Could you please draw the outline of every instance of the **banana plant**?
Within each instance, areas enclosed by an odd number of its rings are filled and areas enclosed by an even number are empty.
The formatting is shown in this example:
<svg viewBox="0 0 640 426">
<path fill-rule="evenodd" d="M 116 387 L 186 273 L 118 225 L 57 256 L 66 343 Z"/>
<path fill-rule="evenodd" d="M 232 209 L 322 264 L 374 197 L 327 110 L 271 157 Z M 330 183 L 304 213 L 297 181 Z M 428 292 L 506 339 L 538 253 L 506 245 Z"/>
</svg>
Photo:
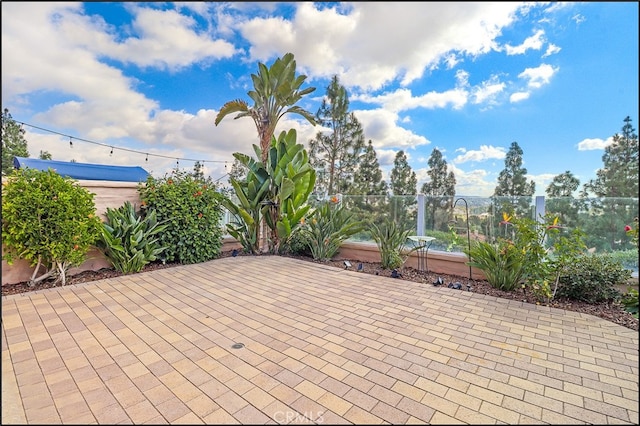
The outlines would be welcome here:
<svg viewBox="0 0 640 426">
<path fill-rule="evenodd" d="M 266 166 L 260 161 L 241 153 L 234 153 L 234 157 L 247 167 L 248 173 L 243 181 L 231 180 L 237 200 L 237 203 L 226 197 L 222 204 L 233 214 L 234 220 L 227 225 L 228 232 L 241 243 L 246 252 L 254 254 L 260 251 L 259 243 L 260 225 L 263 219 L 269 230 L 269 251 L 273 253 L 279 252 L 281 243 L 286 241 L 312 207 L 306 203 L 314 187 L 316 178 L 315 170 L 310 166 L 308 155 L 302 144 L 296 144 L 297 132 L 293 129 L 288 132 L 282 132 L 277 139 L 273 137 L 267 156 Z M 257 158 L 263 157 L 261 148 L 254 143 L 253 147 Z"/>
<path fill-rule="evenodd" d="M 303 145 L 296 142 L 297 134 L 294 128 L 286 132 L 281 132 L 277 139 L 273 138 L 269 151 L 267 167 L 271 182 L 270 186 L 269 197 L 263 204 L 262 212 L 267 225 L 271 229 L 270 252 L 279 252 L 281 244 L 289 239 L 294 229 L 300 224 L 302 219 L 308 214 L 311 208 L 307 201 L 314 187 L 316 179 L 316 173 L 309 163 L 309 157 Z"/>
<path fill-rule="evenodd" d="M 246 178 L 240 181 L 231 178 L 231 184 L 235 192 L 237 203 L 228 198 L 224 198 L 222 203 L 232 214 L 234 218 L 227 226 L 228 233 L 240 242 L 245 252 L 255 254 L 259 252 L 259 231 L 260 227 L 262 202 L 268 194 L 270 183 L 269 175 L 262 163 L 242 153 L 233 153 L 234 157 L 241 163 L 247 167 L 248 171 Z"/>
</svg>

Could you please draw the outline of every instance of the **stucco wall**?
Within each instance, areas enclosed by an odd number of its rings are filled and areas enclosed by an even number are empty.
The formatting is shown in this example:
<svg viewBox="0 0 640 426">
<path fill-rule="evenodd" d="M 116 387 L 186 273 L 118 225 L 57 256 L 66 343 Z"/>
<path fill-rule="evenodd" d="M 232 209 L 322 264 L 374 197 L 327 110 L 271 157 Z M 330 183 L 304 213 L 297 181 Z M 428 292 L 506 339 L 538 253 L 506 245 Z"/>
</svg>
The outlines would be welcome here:
<svg viewBox="0 0 640 426">
<path fill-rule="evenodd" d="M 430 250 L 427 254 L 427 270 L 431 272 L 468 277 L 470 272 L 469 266 L 466 265 L 467 257 L 462 253 L 452 253 Z M 346 242 L 341 245 L 339 252 L 336 257 L 337 259 L 356 260 L 367 262 L 381 262 L 380 253 L 375 243 L 352 242 Z M 418 257 L 416 252 L 412 252 L 404 265 L 418 269 Z M 484 272 L 476 268 L 471 268 L 472 279 L 485 279 Z"/>
</svg>

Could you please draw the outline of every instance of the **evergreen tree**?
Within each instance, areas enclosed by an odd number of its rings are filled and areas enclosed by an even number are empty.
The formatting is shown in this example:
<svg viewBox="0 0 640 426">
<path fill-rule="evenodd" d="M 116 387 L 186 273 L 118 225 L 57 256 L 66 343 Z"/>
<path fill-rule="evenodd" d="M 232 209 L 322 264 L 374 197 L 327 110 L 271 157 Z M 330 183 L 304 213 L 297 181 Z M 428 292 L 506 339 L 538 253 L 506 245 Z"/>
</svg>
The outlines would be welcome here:
<svg viewBox="0 0 640 426">
<path fill-rule="evenodd" d="M 428 161 L 429 168 L 427 174 L 429 177 L 429 181 L 423 184 L 421 191 L 426 197 L 426 207 L 431 230 L 439 230 L 443 231 L 447 230 L 447 224 L 453 210 L 453 202 L 455 195 L 455 191 L 456 179 L 453 171 L 448 171 L 448 166 L 446 161 L 443 157 L 441 152 L 435 147 Z"/>
<path fill-rule="evenodd" d="M 330 85 L 327 87 L 326 94 L 316 115 L 316 122 L 325 128 L 329 128 L 331 132 L 318 132 L 315 138 L 309 142 L 309 152 L 310 162 L 314 168 L 324 170 L 324 173 L 319 173 L 316 185 L 326 188 L 328 195 L 347 191 L 353 180 L 353 175 L 356 168 L 358 159 L 364 148 L 364 134 L 361 125 L 353 113 L 349 113 L 349 102 L 346 89 L 340 84 L 337 75 L 332 78 Z"/>
<path fill-rule="evenodd" d="M 617 250 L 632 246 L 629 238 L 623 230 L 625 225 L 632 222 L 634 217 L 638 217 L 639 163 L 639 152 L 638 137 L 631 123 L 631 119 L 628 115 L 624 120 L 621 134 L 615 133 L 612 144 L 606 147 L 602 158 L 604 167 L 598 170 L 595 179 L 585 183 L 583 191 L 581 195 L 585 197 L 585 203 L 590 206 L 589 220 L 585 221 L 584 230 L 587 235 L 587 244 L 601 251 Z M 586 199 L 590 193 L 598 197 L 593 199 Z"/>
<path fill-rule="evenodd" d="M 39 157 L 37 158 L 44 160 L 52 160 L 52 154 L 47 151 L 40 150 Z"/>
<path fill-rule="evenodd" d="M 348 193 L 354 196 L 349 198 L 353 202 L 353 206 L 347 206 L 359 215 L 358 219 L 365 220 L 380 220 L 386 213 L 385 209 L 386 201 L 386 197 L 388 189 L 387 184 L 383 179 L 383 174 L 378 162 L 376 152 L 370 139 L 364 153 L 360 158 L 358 167 L 354 175 L 354 182 Z"/>
<path fill-rule="evenodd" d="M 238 181 L 243 181 L 247 176 L 248 171 L 247 167 L 236 158 L 235 158 L 233 163 L 231 169 L 228 174 L 228 181 L 230 185 L 232 179 Z"/>
<path fill-rule="evenodd" d="M 417 216 L 417 212 L 416 208 L 417 204 L 416 196 L 417 192 L 417 178 L 415 173 L 411 168 L 408 163 L 406 154 L 401 150 L 396 155 L 394 162 L 394 166 L 391 171 L 390 178 L 390 184 L 392 193 L 391 204 L 391 214 L 395 221 L 403 225 L 403 228 L 415 228 L 415 221 Z"/>
<path fill-rule="evenodd" d="M 4 108 L 2 115 L 2 158 L 1 171 L 2 175 L 6 175 L 12 172 L 14 168 L 13 162 L 15 157 L 30 157 L 27 148 L 27 142 L 24 138 L 25 131 L 20 124 L 19 126 L 12 117 L 7 108 Z"/>
<path fill-rule="evenodd" d="M 548 186 L 545 191 L 547 195 L 546 204 L 545 208 L 546 212 L 555 214 L 563 225 L 567 227 L 574 227 L 577 222 L 580 205 L 580 201 L 572 196 L 578 188 L 581 182 L 570 171 L 566 171 L 554 177 L 552 181 Z"/>
<path fill-rule="evenodd" d="M 605 152 L 602 157 L 604 167 L 598 170 L 596 180 L 591 180 L 585 184 L 585 189 L 593 193 L 599 197 L 637 197 L 639 188 L 639 152 L 638 137 L 631 123 L 631 119 L 628 115 L 623 121 L 622 134 L 616 133 L 613 137 L 613 142 L 605 148 Z"/>
<path fill-rule="evenodd" d="M 383 179 L 383 174 L 378 162 L 376 152 L 370 139 L 363 155 L 360 157 L 359 166 L 354 176 L 354 184 L 351 193 L 357 195 L 386 195 L 388 189 L 387 184 Z"/>
<path fill-rule="evenodd" d="M 566 171 L 561 174 L 554 177 L 552 181 L 546 189 L 546 193 L 548 197 L 572 197 L 574 192 L 578 189 L 580 182 L 570 171 Z"/>
<path fill-rule="evenodd" d="M 510 213 L 515 213 L 528 217 L 530 208 L 532 203 L 532 197 L 535 192 L 535 182 L 526 180 L 527 169 L 522 167 L 523 161 L 523 151 L 515 140 L 511 145 L 505 157 L 505 167 L 500 173 L 497 180 L 498 184 L 495 189 L 493 194 L 494 202 L 494 214 L 496 218 L 496 224 L 500 222 L 503 212 Z"/>
<path fill-rule="evenodd" d="M 201 161 L 196 161 L 194 165 L 194 169 L 192 173 L 192 175 L 196 180 L 203 181 L 205 180 L 204 172 L 203 171 L 203 167 L 202 163 L 199 162 Z"/>
</svg>

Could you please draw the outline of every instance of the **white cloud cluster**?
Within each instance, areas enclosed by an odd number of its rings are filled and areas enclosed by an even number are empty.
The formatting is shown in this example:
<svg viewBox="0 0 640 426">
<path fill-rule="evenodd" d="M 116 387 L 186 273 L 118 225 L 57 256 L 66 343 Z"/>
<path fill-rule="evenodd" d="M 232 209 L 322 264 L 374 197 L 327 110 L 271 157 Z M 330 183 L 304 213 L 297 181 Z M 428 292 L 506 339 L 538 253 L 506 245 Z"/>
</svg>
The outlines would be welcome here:
<svg viewBox="0 0 640 426">
<path fill-rule="evenodd" d="M 82 3 L 52 3 L 3 2 L 2 7 L 2 103 L 14 105 L 13 115 L 30 114 L 37 121 L 53 128 L 68 129 L 88 139 L 134 141 L 140 151 L 179 157 L 231 158 L 232 151 L 251 152 L 251 144 L 258 141 L 252 120 L 226 118 L 219 126 L 212 126 L 217 110 L 205 107 L 193 112 L 168 108 L 152 95 L 143 73 L 165 71 L 170 74 L 194 67 L 204 68 L 231 58 L 243 63 L 267 62 L 285 52 L 294 52 L 299 69 L 313 83 L 337 74 L 350 91 L 350 99 L 361 104 L 354 112 L 364 127 L 366 138 L 374 141 L 381 164 L 391 164 L 398 149 L 408 151 L 431 143 L 427 135 L 419 135 L 402 126 L 411 122 L 411 113 L 418 109 L 459 111 L 474 105 L 487 108 L 508 98 L 512 103 L 525 101 L 537 90 L 549 84 L 560 67 L 545 63 L 516 72 L 519 82 L 510 74 L 498 71 L 474 76 L 465 65 L 487 55 L 524 55 L 531 51 L 544 51 L 543 58 L 559 52 L 561 48 L 547 41 L 545 31 L 539 28 L 522 42 L 500 44 L 497 40 L 532 7 L 546 7 L 513 2 L 441 3 L 419 2 L 410 3 L 364 2 L 323 4 L 310 2 L 290 3 L 290 15 L 275 15 L 276 3 L 214 3 L 180 2 L 168 6 L 151 3 L 123 3 L 131 21 L 116 28 L 100 16 L 87 14 Z M 505 158 L 504 148 L 485 145 L 457 156 L 452 163 L 459 164 Z M 288 116 L 280 125 L 297 129 L 300 141 L 307 142 L 319 130 L 298 119 Z M 451 72 L 451 85 L 435 89 L 419 83 L 428 76 L 443 69 Z M 63 152 L 78 161 L 94 162 L 104 158 L 104 148 L 93 146 L 83 151 Z M 484 171 L 467 172 L 456 169 L 460 185 L 479 184 L 489 175 Z M 61 138 L 32 134 L 29 144 L 51 151 Z M 221 74 L 220 83 L 250 89 L 250 79 Z M 44 94 L 50 98 L 48 108 L 32 114 L 32 104 Z M 150 159 L 155 169 L 174 166 L 173 159 Z M 578 143 L 578 150 L 599 149 L 595 139 Z M 224 171 L 221 165 L 211 164 L 211 169 L 218 174 Z M 138 80 L 131 68 L 142 71 Z"/>
</svg>

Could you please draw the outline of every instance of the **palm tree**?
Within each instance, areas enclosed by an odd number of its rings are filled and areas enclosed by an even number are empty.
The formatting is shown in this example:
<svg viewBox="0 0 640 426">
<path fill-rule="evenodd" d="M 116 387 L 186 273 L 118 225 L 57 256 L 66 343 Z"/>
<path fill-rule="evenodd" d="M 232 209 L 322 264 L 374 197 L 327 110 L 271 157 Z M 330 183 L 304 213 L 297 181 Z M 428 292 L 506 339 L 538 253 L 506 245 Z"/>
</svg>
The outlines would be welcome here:
<svg viewBox="0 0 640 426">
<path fill-rule="evenodd" d="M 283 58 L 277 58 L 269 69 L 263 64 L 259 62 L 259 73 L 251 75 L 255 89 L 248 92 L 249 97 L 255 102 L 251 108 L 246 101 L 238 99 L 225 103 L 216 116 L 215 125 L 219 124 L 224 117 L 231 113 L 237 112 L 235 119 L 248 116 L 253 119 L 257 129 L 260 141 L 262 163 L 266 164 L 271 140 L 279 120 L 285 113 L 295 113 L 301 115 L 314 125 L 317 123 L 311 113 L 295 105 L 304 95 L 315 91 L 315 87 L 311 87 L 300 90 L 301 86 L 306 79 L 305 75 L 295 76 L 296 62 L 292 53 L 286 53 Z"/>
</svg>

